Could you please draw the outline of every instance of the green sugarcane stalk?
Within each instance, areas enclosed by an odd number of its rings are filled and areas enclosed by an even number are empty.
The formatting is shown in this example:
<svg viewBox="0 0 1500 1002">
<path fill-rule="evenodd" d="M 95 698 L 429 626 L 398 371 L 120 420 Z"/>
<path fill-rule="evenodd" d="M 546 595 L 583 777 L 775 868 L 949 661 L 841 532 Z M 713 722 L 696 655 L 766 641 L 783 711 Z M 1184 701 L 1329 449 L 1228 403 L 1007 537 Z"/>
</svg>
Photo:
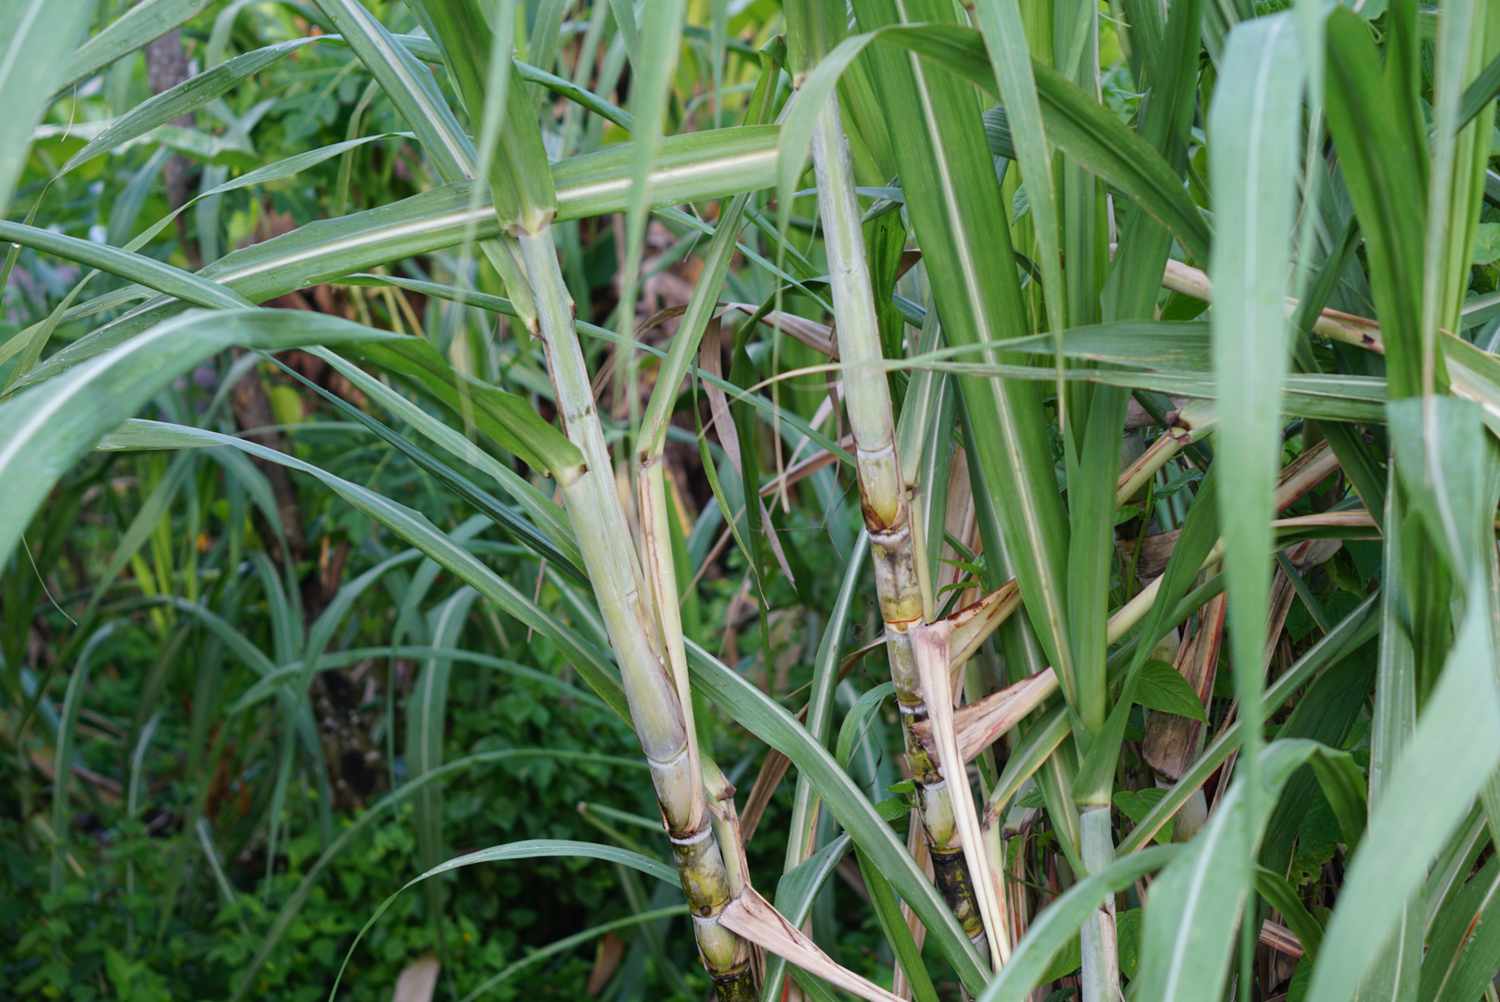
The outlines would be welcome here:
<svg viewBox="0 0 1500 1002">
<path fill-rule="evenodd" d="M 639 564 L 630 543 L 631 534 L 614 486 L 612 468 L 573 322 L 573 306 L 563 281 L 550 225 L 537 232 L 519 234 L 523 262 L 539 310 L 534 332 L 542 342 L 566 434 L 585 455 L 586 467 L 564 491 L 566 506 L 619 665 L 632 720 L 650 769 L 664 823 L 694 920 L 700 955 L 723 1002 L 755 997 L 748 945 L 717 922 L 732 896 L 732 881 L 705 801 L 702 771 L 694 753 L 687 719 Z"/>
<path fill-rule="evenodd" d="M 745 1002 L 756 997 L 750 945 L 719 921 L 739 884 L 740 853 L 734 853 L 735 873 L 728 868 L 705 793 L 703 774 L 674 663 L 686 664 L 682 651 L 671 652 L 635 551 L 626 516 L 615 488 L 612 465 L 575 326 L 575 308 L 563 278 L 551 225 L 555 210 L 555 194 L 533 107 L 512 64 L 506 94 L 506 126 L 499 135 L 500 149 L 490 159 L 489 177 L 498 221 L 518 243 L 523 277 L 536 309 L 525 321 L 541 342 L 565 434 L 583 455 L 583 465 L 557 474 L 570 520 L 619 667 L 632 722 L 648 764 L 664 825 L 693 918 L 700 957 L 721 1002 Z M 422 4 L 472 117 L 485 105 L 484 79 L 493 40 L 486 20 L 470 0 L 428 0 Z M 681 645 L 680 630 L 670 640 Z"/>
<path fill-rule="evenodd" d="M 633 724 L 649 765 L 663 820 L 693 917 L 700 956 L 722 1002 L 736 1002 L 756 996 L 749 945 L 718 923 L 719 916 L 732 897 L 732 881 L 705 800 L 702 771 L 692 747 L 686 713 L 637 558 L 630 544 L 631 534 L 615 489 L 612 468 L 573 321 L 573 304 L 564 284 L 550 227 L 519 235 L 522 257 L 539 313 L 534 332 L 543 345 L 566 435 L 583 451 L 587 465 L 575 482 L 564 489 L 567 510 L 619 665 Z"/>
<path fill-rule="evenodd" d="M 984 953 L 988 948 L 971 876 L 963 856 L 950 793 L 938 761 L 912 729 L 927 716 L 909 630 L 923 621 L 923 599 L 918 574 L 915 524 L 897 453 L 891 399 L 886 377 L 849 156 L 836 101 L 829 101 L 818 117 L 812 144 L 820 213 L 829 266 L 846 408 L 854 444 L 862 513 L 868 534 L 892 680 L 901 714 L 907 759 L 939 889 L 978 951 Z"/>
</svg>

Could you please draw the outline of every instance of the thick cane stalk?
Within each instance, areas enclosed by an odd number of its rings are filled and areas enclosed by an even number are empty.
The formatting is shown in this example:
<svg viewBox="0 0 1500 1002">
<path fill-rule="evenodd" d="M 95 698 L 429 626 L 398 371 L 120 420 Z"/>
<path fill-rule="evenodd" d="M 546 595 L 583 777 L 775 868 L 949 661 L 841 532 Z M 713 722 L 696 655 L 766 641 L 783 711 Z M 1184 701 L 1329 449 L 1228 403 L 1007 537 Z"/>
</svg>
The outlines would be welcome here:
<svg viewBox="0 0 1500 1002">
<path fill-rule="evenodd" d="M 923 610 L 911 508 L 897 453 L 891 401 L 882 357 L 877 323 L 849 157 L 836 103 L 830 101 L 819 115 L 812 146 L 824 240 L 828 258 L 847 413 L 854 444 L 862 513 L 869 536 L 890 668 L 903 725 L 907 756 L 938 887 L 977 949 L 986 949 L 985 934 L 955 820 L 952 800 L 937 759 L 916 736 L 912 726 L 928 718 L 909 631 L 922 622 Z"/>
<path fill-rule="evenodd" d="M 573 306 L 563 281 L 550 226 L 537 232 L 520 234 L 523 262 L 538 308 L 537 334 L 545 348 L 548 368 L 567 435 L 583 451 L 587 466 L 574 483 L 565 487 L 566 507 L 619 665 L 634 727 L 648 762 L 664 823 L 693 916 L 701 958 L 722 1002 L 755 997 L 749 946 L 717 921 L 732 895 L 732 882 L 705 800 L 702 773 L 693 748 L 686 714 L 643 580 L 624 513 L 615 490 L 611 465 L 573 323 Z"/>
<path fill-rule="evenodd" d="M 632 722 L 649 767 L 663 821 L 693 918 L 700 956 L 722 1002 L 740 1002 L 756 997 L 750 946 L 719 921 L 739 882 L 726 863 L 708 804 L 685 699 L 672 665 L 685 663 L 680 650 L 672 657 L 667 644 L 681 645 L 680 632 L 665 636 L 633 545 L 629 525 L 614 484 L 613 468 L 574 323 L 574 305 L 564 282 L 551 226 L 556 201 L 533 110 L 513 67 L 507 95 L 506 123 L 489 177 L 498 222 L 518 240 L 523 276 L 537 311 L 526 321 L 544 346 L 548 371 L 566 435 L 583 454 L 584 465 L 559 477 L 569 518 L 619 667 Z M 471 115 L 484 107 L 484 72 L 492 43 L 488 25 L 471 0 L 430 0 L 424 6 Z"/>
</svg>

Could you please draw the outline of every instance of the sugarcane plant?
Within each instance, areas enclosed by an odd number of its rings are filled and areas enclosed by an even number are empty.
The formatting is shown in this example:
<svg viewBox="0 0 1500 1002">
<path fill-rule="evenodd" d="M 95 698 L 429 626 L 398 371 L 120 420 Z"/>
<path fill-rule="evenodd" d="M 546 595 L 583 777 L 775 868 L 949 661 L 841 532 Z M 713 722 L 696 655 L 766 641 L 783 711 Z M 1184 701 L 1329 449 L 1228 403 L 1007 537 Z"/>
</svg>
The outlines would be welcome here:
<svg viewBox="0 0 1500 1002">
<path fill-rule="evenodd" d="M 477 601 L 543 639 L 634 734 L 660 815 L 660 842 L 640 847 L 598 807 L 583 811 L 612 843 L 525 840 L 436 862 L 411 884 L 467 866 L 567 852 L 679 884 L 702 974 L 719 1000 L 938 997 L 1137 999 L 1493 999 L 1499 966 L 1500 622 L 1500 363 L 1493 113 L 1500 80 L 1500 7 L 1466 1 L 1278 4 L 1053 0 L 787 0 L 782 4 L 315 0 L 295 34 L 224 60 L 87 129 L 61 163 L 24 154 L 53 106 L 205 5 L 146 0 L 94 31 L 95 4 L 17 0 L 0 11 L 0 89 L 13 108 L 0 133 L 0 226 L 9 276 L 25 252 L 93 269 L 0 348 L 0 565 L 19 576 L 56 493 L 94 453 L 227 450 L 318 483 L 459 583 L 432 644 L 450 652 Z M 189 150 L 177 121 L 312 45 L 339 47 L 403 123 L 428 182 L 411 197 L 303 225 L 188 268 L 156 250 L 189 202 L 121 247 L 50 226 L 48 191 L 92 163 L 165 138 Z M 299 347 L 345 381 L 336 393 L 283 366 L 277 374 L 483 519 L 445 528 L 385 493 L 256 438 L 193 425 L 164 400 L 177 376 L 234 348 L 265 357 Z M 4 664 L 4 737 L 27 754 L 33 712 L 53 723 L 52 884 L 65 880 L 71 733 L 98 643 L 101 588 L 62 655 L 72 672 L 61 710 L 22 664 Z M 322 777 L 310 692 L 337 618 L 307 628 L 309 652 L 284 671 L 243 640 L 230 645 L 258 673 L 236 707 L 274 706 L 281 749 L 273 802 L 280 805 L 294 762 Z M 442 712 L 449 654 L 423 666 L 407 778 L 390 796 L 418 798 L 424 856 L 441 858 Z M 385 319 L 261 305 L 325 282 L 387 295 Z M 293 177 L 364 142 L 348 142 L 203 182 L 202 200 Z M 838 872 L 881 937 L 875 955 L 856 955 L 831 919 Z M 248 996 L 307 894 L 288 899 L 232 993 Z M 531 579 L 494 567 L 476 537 L 490 524 L 541 570 Z M 714 631 L 696 620 L 704 578 L 743 580 Z M 789 811 L 781 871 L 760 865 L 771 804 Z M 587 280 L 585 233 L 615 255 L 607 290 Z M 814 637 L 781 664 L 773 637 L 793 619 Z M 644 908 L 633 871 L 624 881 L 641 925 L 670 915 Z M 406 554 L 372 565 L 340 610 Z M 759 635 L 744 658 L 729 638 L 753 620 Z M 442 263 L 400 276 L 371 270 L 401 261 Z M 695 516 L 685 482 L 702 477 L 708 498 Z M 874 641 L 853 640 L 868 596 Z M 690 260 L 691 280 L 652 285 Z"/>
</svg>

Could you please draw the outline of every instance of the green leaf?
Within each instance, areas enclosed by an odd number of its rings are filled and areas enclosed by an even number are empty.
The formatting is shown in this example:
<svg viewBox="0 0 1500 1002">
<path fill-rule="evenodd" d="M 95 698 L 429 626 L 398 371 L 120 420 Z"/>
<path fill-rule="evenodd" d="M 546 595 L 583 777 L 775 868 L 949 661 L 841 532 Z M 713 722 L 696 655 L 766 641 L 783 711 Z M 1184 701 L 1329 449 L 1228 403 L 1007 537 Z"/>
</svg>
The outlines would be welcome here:
<svg viewBox="0 0 1500 1002">
<path fill-rule="evenodd" d="M 1386 942 L 1405 912 L 1406 905 L 1426 877 L 1427 868 L 1464 817 L 1500 760 L 1500 695 L 1496 688 L 1495 637 L 1485 600 L 1485 578 L 1471 581 L 1471 598 L 1450 657 L 1406 747 L 1395 764 L 1385 794 L 1372 811 L 1368 832 L 1348 869 L 1314 972 L 1308 997 L 1329 1002 L 1351 1000 L 1377 958 L 1367 945 Z"/>
<path fill-rule="evenodd" d="M 617 330 L 622 337 L 633 328 L 648 208 L 652 197 L 652 168 L 662 151 L 665 113 L 669 102 L 671 85 L 682 43 L 682 25 L 685 14 L 685 0 L 657 0 L 646 6 L 630 90 L 631 113 L 636 123 L 630 178 L 631 188 L 626 208 L 625 259 L 618 281 L 620 290 Z"/>
<path fill-rule="evenodd" d="M 1311 680 L 1340 660 L 1356 652 L 1377 633 L 1379 626 L 1379 595 L 1366 599 L 1305 653 L 1264 692 L 1263 709 L 1267 716 L 1280 708 Z M 1122 854 L 1140 850 L 1171 820 L 1193 792 L 1202 787 L 1234 750 L 1239 740 L 1240 721 L 1236 720 L 1213 739 L 1183 777 L 1169 789 L 1166 795 L 1120 844 L 1118 851 Z"/>
<path fill-rule="evenodd" d="M 998 180 L 984 140 L 976 96 L 968 83 L 947 70 L 887 46 L 872 51 L 877 85 L 887 108 L 893 131 L 906 137 L 894 147 L 907 206 L 948 344 L 977 348 L 981 362 L 1001 361 L 1004 356 L 993 346 L 1028 329 Z M 1065 623 L 1064 585 L 1067 550 L 1067 527 L 1048 444 L 1042 402 L 1036 388 L 1011 381 L 965 377 L 957 380 L 978 462 L 970 469 L 977 491 L 1007 499 L 1000 511 L 1005 540 L 986 540 L 986 549 L 1006 548 L 1020 585 L 1027 615 L 1070 700 L 1077 695 Z M 952 5 L 933 0 L 901 6 L 890 0 L 869 0 L 855 5 L 861 27 L 879 27 L 913 17 L 940 22 L 952 19 Z M 931 37 L 941 41 L 955 36 L 957 29 L 945 27 Z M 980 45 L 982 73 L 990 73 Z M 793 128 L 789 109 L 783 129 Z M 812 74 L 802 93 L 812 92 Z"/>
<path fill-rule="evenodd" d="M 533 467 L 559 476 L 583 463 L 582 453 L 561 432 L 542 418 L 527 398 L 457 372 L 428 340 L 415 338 L 400 338 L 360 347 L 351 351 L 360 360 L 403 381 L 441 403 L 458 418 L 471 420 L 486 437 L 507 451 L 515 453 Z"/>
<path fill-rule="evenodd" d="M 565 574 L 581 579 L 581 557 L 560 506 L 519 474 L 478 447 L 463 434 L 424 411 L 385 384 L 330 351 L 314 348 L 310 353 L 324 360 L 376 403 L 408 422 L 418 433 L 463 462 L 487 474 L 520 503 L 536 524 L 531 524 L 451 466 L 323 388 L 309 382 L 293 370 L 287 370 L 335 408 L 400 451 L 421 468 L 429 472 Z M 457 415 L 472 419 L 473 411 Z M 463 383 L 455 371 L 453 382 Z"/>
<path fill-rule="evenodd" d="M 1421 600 L 1393 596 L 1392 607 L 1404 621 L 1389 628 L 1381 657 L 1400 661 L 1381 667 L 1386 700 L 1378 704 L 1379 770 L 1371 779 L 1378 796 L 1370 816 L 1369 829 L 1348 870 L 1313 977 L 1310 997 L 1339 1001 L 1355 997 L 1381 956 L 1355 949 L 1353 942 L 1384 943 L 1405 935 L 1401 927 L 1420 906 L 1429 864 L 1438 857 L 1500 764 L 1500 665 L 1496 660 L 1492 586 L 1495 561 L 1493 523 L 1498 479 L 1495 446 L 1483 432 L 1478 406 L 1451 398 L 1419 398 L 1391 404 L 1391 434 L 1402 492 L 1390 491 L 1401 548 L 1398 568 L 1433 551 L 1463 587 L 1461 619 L 1429 694 L 1422 691 L 1422 663 L 1437 656 L 1423 637 L 1446 626 L 1449 602 L 1443 602 L 1430 628 L 1422 620 Z M 1397 666 L 1416 674 L 1415 682 L 1400 679 Z M 1424 578 L 1409 579 L 1414 588 L 1439 570 L 1428 567 Z M 1391 687 L 1392 680 L 1404 682 L 1405 693 Z M 1420 706 L 1413 729 L 1409 717 Z"/>
<path fill-rule="evenodd" d="M 1365 240 L 1372 290 L 1387 357 L 1387 371 L 1393 397 L 1409 396 L 1421 387 L 1420 338 L 1427 165 L 1425 123 L 1412 120 L 1415 109 L 1404 82 L 1397 83 L 1399 97 L 1390 92 L 1367 24 L 1350 10 L 1336 9 L 1327 17 L 1327 109 L 1329 130 L 1339 157 L 1339 164 Z M 1392 55 L 1391 66 L 1400 62 Z"/>
<path fill-rule="evenodd" d="M 500 985 L 513 979 L 528 969 L 566 951 L 617 931 L 647 924 L 663 919 L 689 915 L 688 905 L 681 904 L 651 909 L 596 925 L 538 948 L 511 962 L 499 971 L 487 978 L 459 1001 L 471 1002 L 486 995 Z"/>
<path fill-rule="evenodd" d="M 253 303 L 219 283 L 136 253 L 26 225 L 0 220 L 0 239 L 72 260 L 139 283 L 190 304 L 207 308 L 232 309 L 253 307 Z"/>
<path fill-rule="evenodd" d="M 6 212 L 29 151 L 32 132 L 51 103 L 51 94 L 62 81 L 65 55 L 76 46 L 92 21 L 96 0 L 76 0 L 60 5 L 52 0 L 10 0 L 0 8 L 0 92 L 7 100 L 6 114 L 0 121 L 0 218 Z"/>
<path fill-rule="evenodd" d="M 1047 136 L 1062 153 L 1132 199 L 1135 204 L 1167 227 L 1197 260 L 1207 258 L 1211 231 L 1170 166 L 1152 146 L 1065 77 L 1037 61 L 1032 68 Z M 944 23 L 896 24 L 891 20 L 871 19 L 866 33 L 847 38 L 812 72 L 784 115 L 778 184 L 784 197 L 794 186 L 806 160 L 817 111 L 847 67 L 873 42 L 876 49 L 907 49 L 993 93 L 996 79 L 982 37 L 972 29 Z M 912 19 L 939 23 L 947 18 L 942 8 L 911 8 Z M 855 3 L 862 28 L 865 24 L 867 3 Z"/>
<path fill-rule="evenodd" d="M 519 225 L 527 232 L 536 232 L 549 222 L 557 197 L 546 167 L 547 161 L 529 92 L 519 82 L 513 64 L 500 63 L 509 78 L 498 97 L 506 103 L 502 115 L 508 126 L 497 133 L 497 148 L 481 152 L 489 168 L 487 177 L 497 218 L 503 226 Z M 506 53 L 494 58 L 492 48 L 497 43 L 476 0 L 420 0 L 420 8 L 425 12 L 445 57 L 445 63 L 463 98 L 476 133 L 491 92 L 487 85 L 492 58 L 505 59 Z M 508 49 L 508 34 L 501 39 Z"/>
<path fill-rule="evenodd" d="M 1431 938 L 1431 947 L 1421 973 L 1420 998 L 1441 1002 L 1465 1002 L 1482 996 L 1500 965 L 1500 860 L 1493 858 L 1460 889 L 1438 914 Z"/>
<path fill-rule="evenodd" d="M 150 42 L 189 20 L 212 4 L 215 0 L 142 0 L 127 9 L 122 15 L 71 53 L 66 62 L 58 61 L 64 67 L 62 80 L 53 84 L 52 89 L 75 85 L 116 60 L 143 47 Z M 76 6 L 91 5 L 91 0 Z M 39 88 L 44 95 L 48 88 Z"/>
<path fill-rule="evenodd" d="M 470 550 L 436 529 L 422 514 L 315 465 L 249 441 L 211 431 L 152 421 L 133 420 L 124 425 L 101 444 L 101 448 L 114 449 L 200 448 L 226 446 L 312 476 L 358 510 L 382 524 L 474 588 L 508 614 L 557 643 L 595 693 L 623 717 L 628 717 L 623 691 L 607 656 L 571 627 L 549 613 L 493 571 Z"/>
<path fill-rule="evenodd" d="M 67 174 L 93 159 L 180 117 L 226 93 L 241 81 L 252 76 L 296 50 L 322 40 L 326 35 L 292 39 L 244 53 L 149 98 L 112 122 L 63 165 L 59 174 Z"/>
<path fill-rule="evenodd" d="M 57 480 L 107 432 L 133 415 L 163 387 L 201 361 L 233 345 L 271 350 L 314 344 L 338 344 L 387 339 L 393 336 L 328 315 L 292 310 L 255 310 L 193 311 L 164 322 L 52 380 L 17 394 L 0 405 L 0 426 L 8 430 L 0 450 L 0 564 L 9 557 L 31 517 Z"/>
<path fill-rule="evenodd" d="M 1059 239 L 1057 202 L 1049 142 L 1037 89 L 1025 27 L 1017 0 L 981 0 L 975 10 L 1005 111 L 1011 139 L 1016 149 L 1034 223 L 1034 231 L 1041 263 L 1042 281 L 1050 329 L 1061 332 L 1065 325 L 1065 295 Z"/>
<path fill-rule="evenodd" d="M 1257 848 L 1280 791 L 1297 770 L 1316 756 L 1341 758 L 1348 763 L 1348 754 L 1333 751 L 1313 741 L 1286 739 L 1265 746 L 1260 769 L 1240 774 L 1183 854 L 1173 861 L 1155 880 L 1146 910 L 1141 966 L 1133 989 L 1143 997 L 1169 1002 L 1215 998 L 1221 995 L 1238 923 L 1252 883 L 1242 875 Z M 1263 786 L 1257 797 L 1246 797 L 1246 785 L 1252 774 Z"/>
<path fill-rule="evenodd" d="M 64 874 L 64 857 L 68 850 L 68 836 L 72 828 L 69 820 L 70 798 L 68 787 L 74 771 L 73 745 L 79 711 L 95 656 L 99 649 L 117 630 L 119 623 L 107 623 L 92 633 L 80 652 L 69 676 L 60 718 L 57 724 L 53 762 L 52 806 L 51 817 L 54 836 L 51 869 L 51 892 L 56 894 L 62 891 Z"/>
<path fill-rule="evenodd" d="M 1167 791 L 1158 787 L 1151 787 L 1138 790 L 1115 790 L 1112 801 L 1117 809 L 1134 823 L 1138 824 L 1148 816 L 1153 808 L 1160 804 L 1166 795 Z M 1167 825 L 1154 836 L 1155 843 L 1163 845 L 1170 844 L 1174 841 L 1175 822 Z"/>
<path fill-rule="evenodd" d="M 1207 720 L 1203 706 L 1193 688 L 1172 664 L 1158 660 L 1149 660 L 1142 666 L 1141 675 L 1135 695 L 1141 705 L 1150 709 L 1203 722 Z"/>
<path fill-rule="evenodd" d="M 1500 260 L 1500 223 L 1488 222 L 1480 222 L 1477 228 L 1477 235 L 1471 262 L 1475 265 L 1488 265 Z"/>
<path fill-rule="evenodd" d="M 280 236 L 229 253 L 199 272 L 256 303 L 389 262 L 457 245 L 470 238 L 487 239 L 500 233 L 491 208 L 482 201 L 473 208 L 470 183 L 457 183 L 370 210 L 307 224 Z M 776 155 L 776 126 L 713 130 L 668 138 L 654 170 L 653 200 L 665 204 L 717 197 L 772 185 Z M 559 219 L 622 211 L 628 191 L 629 144 L 620 144 L 600 152 L 554 164 Z M 168 315 L 174 306 L 157 299 L 101 327 L 40 364 L 20 385 L 35 382 L 110 348 Z M 119 307 L 138 297 L 138 292 L 127 290 L 98 298 L 64 315 L 63 320 Z"/>
<path fill-rule="evenodd" d="M 1280 402 L 1287 372 L 1290 328 L 1285 311 L 1295 234 L 1300 114 L 1305 68 L 1293 18 L 1287 12 L 1239 24 L 1229 35 L 1209 119 L 1211 180 L 1216 196 L 1216 236 L 1209 270 L 1215 291 L 1213 330 L 1217 394 L 1216 457 L 1224 469 L 1216 486 L 1229 602 L 1230 637 L 1241 728 L 1244 812 L 1254 830 L 1228 833 L 1212 823 L 1199 837 L 1202 867 L 1215 867 L 1211 884 L 1200 871 L 1175 878 L 1171 900 L 1148 910 L 1142 976 L 1145 994 L 1165 1000 L 1201 998 L 1219 993 L 1237 916 L 1251 881 L 1255 847 L 1270 808 L 1260 802 L 1268 787 L 1261 780 L 1263 659 L 1273 547 L 1274 492 L 1281 456 Z M 1165 963 L 1150 946 L 1167 938 L 1159 917 L 1175 915 L 1179 892 L 1184 922 L 1196 924 L 1174 940 Z M 1198 929 L 1197 895 L 1210 886 L 1219 907 L 1202 921 L 1217 924 Z"/>
<path fill-rule="evenodd" d="M 416 778 L 442 765 L 451 661 L 435 655 L 421 665 L 407 706 L 405 762 L 410 776 Z M 428 787 L 417 795 L 414 816 L 422 865 L 436 866 L 444 853 L 442 838 L 442 800 L 440 787 Z M 456 647 L 466 619 L 479 593 L 466 586 L 455 592 L 434 611 L 431 617 L 430 637 L 434 648 Z M 439 897 L 429 896 L 434 908 L 441 904 Z"/>
<path fill-rule="evenodd" d="M 1010 960 L 979 996 L 978 1002 L 1024 1002 L 1033 988 L 1040 984 L 1054 957 L 1076 939 L 1078 929 L 1106 898 L 1172 861 L 1182 852 L 1178 846 L 1162 846 L 1148 849 L 1116 860 L 1103 870 L 1080 880 L 1045 908 L 1033 921 L 1027 933 L 1014 950 Z"/>
<path fill-rule="evenodd" d="M 1321 944 L 1322 925 L 1312 914 L 1298 897 L 1296 890 L 1287 879 L 1280 874 L 1258 866 L 1255 877 L 1256 890 L 1269 905 L 1281 913 L 1284 922 L 1297 937 L 1306 958 L 1314 960 Z"/>
</svg>

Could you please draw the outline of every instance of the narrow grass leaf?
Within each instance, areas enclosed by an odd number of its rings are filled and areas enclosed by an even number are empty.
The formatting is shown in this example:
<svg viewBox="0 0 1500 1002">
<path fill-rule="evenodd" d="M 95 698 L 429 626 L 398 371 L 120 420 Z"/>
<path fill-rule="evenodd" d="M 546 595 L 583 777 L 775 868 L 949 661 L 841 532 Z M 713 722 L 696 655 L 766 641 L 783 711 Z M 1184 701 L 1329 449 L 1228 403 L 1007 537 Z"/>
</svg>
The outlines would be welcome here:
<svg viewBox="0 0 1500 1002">
<path fill-rule="evenodd" d="M 33 130 L 51 103 L 51 94 L 62 81 L 66 54 L 77 45 L 91 23 L 96 6 L 95 0 L 75 0 L 59 5 L 53 0 L 12 0 L 0 8 L 0 92 L 6 95 L 8 106 L 0 125 L 0 217 L 6 212 L 17 181 L 26 162 Z"/>
<path fill-rule="evenodd" d="M 162 35 L 184 23 L 211 5 L 215 0 L 142 0 L 127 9 L 116 19 L 69 54 L 67 60 L 57 59 L 58 64 L 64 68 L 61 81 L 53 84 L 54 88 L 75 85 L 122 57 L 136 51 Z M 91 0 L 86 0 L 76 7 L 92 6 Z"/>
<path fill-rule="evenodd" d="M 149 98 L 112 122 L 63 165 L 59 174 L 65 174 L 100 156 L 188 113 L 223 95 L 239 83 L 268 67 L 298 49 L 321 40 L 323 35 L 289 40 L 244 53 Z"/>
<path fill-rule="evenodd" d="M 1142 997 L 1171 1002 L 1216 998 L 1222 993 L 1238 925 L 1252 883 L 1241 875 L 1247 861 L 1256 851 L 1280 792 L 1292 775 L 1315 756 L 1341 757 L 1353 769 L 1346 753 L 1335 752 L 1313 741 L 1284 739 L 1263 748 L 1261 768 L 1252 773 L 1264 786 L 1255 799 L 1244 795 L 1252 772 L 1243 771 L 1184 853 L 1156 877 L 1146 910 L 1140 969 L 1134 988 Z M 1227 60 L 1233 58 L 1233 35 Z"/>
<path fill-rule="evenodd" d="M 1106 899 L 1173 860 L 1182 851 L 1176 846 L 1158 846 L 1118 859 L 1099 872 L 1086 876 L 1049 904 L 1036 918 L 1016 948 L 1009 962 L 978 997 L 979 1002 L 1024 1002 L 1041 981 L 1055 957 L 1077 936 L 1079 927 L 1094 914 Z"/>
<path fill-rule="evenodd" d="M 391 335 L 330 316 L 301 311 L 227 310 L 210 312 L 193 311 L 163 323 L 51 381 L 18 394 L 0 405 L 0 426 L 10 430 L 0 452 L 0 563 L 7 559 L 31 517 L 56 481 L 107 432 L 136 413 L 158 390 L 203 360 L 234 344 L 271 350 L 317 343 L 332 344 L 387 338 Z"/>
<path fill-rule="evenodd" d="M 1281 453 L 1280 409 L 1288 365 L 1290 327 L 1285 314 L 1295 230 L 1300 112 L 1305 70 L 1292 14 L 1284 13 L 1240 24 L 1230 33 L 1208 124 L 1213 140 L 1209 170 L 1216 195 L 1217 233 L 1209 269 L 1216 293 L 1213 320 L 1218 425 L 1215 437 L 1218 460 L 1226 466 L 1216 491 L 1229 597 L 1230 636 L 1241 729 L 1244 813 L 1257 834 L 1214 825 L 1199 837 L 1206 843 L 1184 886 L 1183 914 L 1193 915 L 1205 884 L 1195 867 L 1215 867 L 1220 939 L 1184 924 L 1163 965 L 1148 947 L 1142 969 L 1150 995 L 1167 1000 L 1199 998 L 1219 992 L 1234 926 L 1251 881 L 1266 788 L 1261 778 L 1263 649 L 1271 574 L 1273 498 Z M 1163 939 L 1157 916 L 1169 915 L 1165 901 L 1147 913 L 1147 943 Z M 1187 949 L 1191 929 L 1198 945 Z M 1208 848 L 1222 838 L 1222 848 Z"/>
</svg>

